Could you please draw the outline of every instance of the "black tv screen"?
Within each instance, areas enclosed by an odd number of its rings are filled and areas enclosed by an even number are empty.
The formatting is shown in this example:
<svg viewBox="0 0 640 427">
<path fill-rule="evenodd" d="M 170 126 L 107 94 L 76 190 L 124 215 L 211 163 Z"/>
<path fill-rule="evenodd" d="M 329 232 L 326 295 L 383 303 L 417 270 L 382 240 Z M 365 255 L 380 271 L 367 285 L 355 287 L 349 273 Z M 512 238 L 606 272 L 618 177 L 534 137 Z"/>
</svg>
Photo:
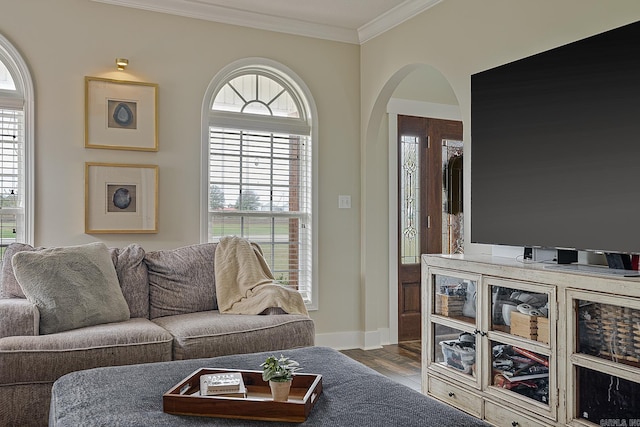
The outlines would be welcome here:
<svg viewBox="0 0 640 427">
<path fill-rule="evenodd" d="M 475 243 L 587 250 L 622 253 L 640 253 L 640 21 L 529 57 L 471 75 L 471 241 Z"/>
</svg>

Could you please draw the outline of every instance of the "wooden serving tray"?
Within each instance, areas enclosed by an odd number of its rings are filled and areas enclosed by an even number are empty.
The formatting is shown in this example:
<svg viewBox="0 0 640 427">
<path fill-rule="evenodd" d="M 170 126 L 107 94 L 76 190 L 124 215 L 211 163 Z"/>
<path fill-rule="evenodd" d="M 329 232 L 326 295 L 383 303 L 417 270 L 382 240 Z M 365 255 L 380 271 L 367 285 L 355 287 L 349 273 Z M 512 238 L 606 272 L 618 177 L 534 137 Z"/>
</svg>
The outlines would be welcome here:
<svg viewBox="0 0 640 427">
<path fill-rule="evenodd" d="M 273 402 L 268 382 L 262 381 L 262 371 L 220 369 L 214 368 L 200 368 L 177 384 L 163 395 L 163 411 L 171 414 L 272 421 L 297 422 L 304 422 L 318 399 L 322 391 L 322 376 L 318 374 L 294 374 L 288 402 Z M 200 376 L 206 374 L 224 373 L 228 372 L 241 372 L 247 391 L 247 397 L 207 396 L 200 396 Z"/>
</svg>

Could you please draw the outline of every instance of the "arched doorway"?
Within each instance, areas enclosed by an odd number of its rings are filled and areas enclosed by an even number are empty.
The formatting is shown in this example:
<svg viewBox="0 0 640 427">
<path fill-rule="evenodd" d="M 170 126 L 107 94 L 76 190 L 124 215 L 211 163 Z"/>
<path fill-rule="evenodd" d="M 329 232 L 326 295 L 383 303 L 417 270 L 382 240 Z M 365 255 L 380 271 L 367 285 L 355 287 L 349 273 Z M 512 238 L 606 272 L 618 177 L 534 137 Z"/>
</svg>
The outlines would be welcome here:
<svg viewBox="0 0 640 427">
<path fill-rule="evenodd" d="M 457 121 L 461 124 L 461 114 L 457 99 L 446 77 L 434 67 L 424 64 L 410 64 L 397 71 L 386 83 L 378 96 L 367 128 L 366 141 L 387 141 L 389 148 L 388 168 L 389 186 L 389 254 L 389 341 L 393 343 L 408 337 L 419 337 L 420 313 L 420 282 L 419 255 L 424 252 L 448 252 L 442 246 L 430 248 L 421 241 L 414 244 L 411 248 L 407 248 L 401 237 L 402 231 L 403 209 L 399 204 L 408 202 L 401 199 L 402 176 L 399 142 L 402 138 L 398 126 L 398 117 L 405 116 L 431 121 L 434 126 L 435 122 L 450 124 Z M 449 148 L 442 146 L 443 141 L 423 140 L 417 144 L 430 144 L 436 147 L 431 157 L 439 155 L 440 169 L 435 171 L 430 179 L 432 188 L 439 188 L 441 193 L 431 204 L 437 204 L 440 215 L 447 216 L 446 207 L 443 212 L 443 191 L 445 202 L 448 198 L 444 187 L 447 183 L 443 171 L 442 159 L 448 156 Z M 414 212 L 418 223 L 412 225 L 426 233 L 438 233 L 437 239 L 445 239 L 445 229 L 450 225 L 441 217 L 438 222 L 431 220 L 434 224 L 430 232 L 428 216 L 424 216 L 425 212 Z M 405 281 L 403 290 L 399 279 L 403 263 L 403 257 L 408 260 L 407 264 L 413 264 L 413 279 Z M 462 154 L 462 126 L 455 135 L 445 132 L 443 138 L 456 143 L 450 145 L 457 147 L 456 151 Z M 419 181 L 420 186 L 427 187 L 427 183 L 422 176 Z M 412 319 L 405 326 L 403 317 Z M 410 328 L 409 335 L 405 334 L 404 328 Z M 416 199 L 414 206 L 421 203 Z"/>
</svg>

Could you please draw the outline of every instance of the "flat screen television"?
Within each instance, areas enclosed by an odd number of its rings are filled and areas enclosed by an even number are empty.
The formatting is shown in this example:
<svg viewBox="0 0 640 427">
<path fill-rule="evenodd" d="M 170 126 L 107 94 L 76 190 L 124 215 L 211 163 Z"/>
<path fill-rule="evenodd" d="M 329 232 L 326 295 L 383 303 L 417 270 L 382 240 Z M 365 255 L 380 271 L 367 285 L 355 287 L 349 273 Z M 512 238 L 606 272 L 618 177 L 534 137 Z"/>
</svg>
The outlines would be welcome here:
<svg viewBox="0 0 640 427">
<path fill-rule="evenodd" d="M 475 243 L 528 247 L 557 248 L 618 253 L 640 253 L 640 21 L 526 58 L 471 75 L 471 241 Z"/>
</svg>

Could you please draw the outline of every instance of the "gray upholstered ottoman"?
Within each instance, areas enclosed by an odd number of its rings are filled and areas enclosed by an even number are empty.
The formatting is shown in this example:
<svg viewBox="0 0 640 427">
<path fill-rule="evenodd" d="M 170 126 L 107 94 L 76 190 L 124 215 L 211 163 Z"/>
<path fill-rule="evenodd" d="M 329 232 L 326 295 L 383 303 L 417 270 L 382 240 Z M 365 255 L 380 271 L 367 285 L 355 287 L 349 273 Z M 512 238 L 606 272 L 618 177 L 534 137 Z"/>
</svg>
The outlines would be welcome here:
<svg viewBox="0 0 640 427">
<path fill-rule="evenodd" d="M 268 352 L 201 359 L 99 368 L 71 373 L 60 378 L 54 383 L 51 400 L 50 427 L 107 426 L 273 426 L 279 424 L 272 422 L 174 415 L 162 412 L 162 394 L 200 367 L 257 370 L 266 357 L 275 352 Z M 322 346 L 281 351 L 286 355 L 300 362 L 303 371 L 323 375 L 323 392 L 304 425 L 315 426 L 403 426 L 485 426 L 483 422 L 391 380 L 334 350 Z"/>
</svg>

